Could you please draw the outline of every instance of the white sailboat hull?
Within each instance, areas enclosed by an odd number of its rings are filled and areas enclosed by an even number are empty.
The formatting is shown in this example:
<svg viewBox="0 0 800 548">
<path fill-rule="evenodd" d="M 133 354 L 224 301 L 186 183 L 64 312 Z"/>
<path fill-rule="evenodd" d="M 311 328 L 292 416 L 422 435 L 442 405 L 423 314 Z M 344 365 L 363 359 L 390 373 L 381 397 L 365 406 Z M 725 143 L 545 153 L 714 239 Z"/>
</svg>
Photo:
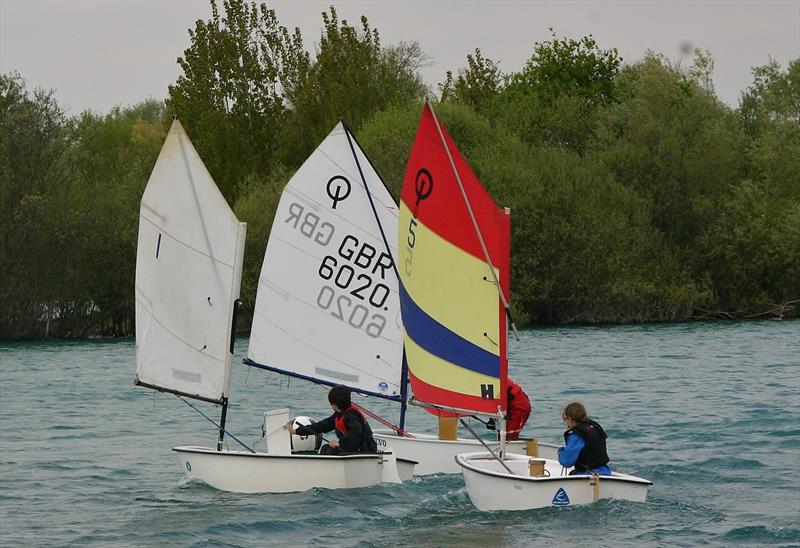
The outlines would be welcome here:
<svg viewBox="0 0 800 548">
<path fill-rule="evenodd" d="M 615 472 L 610 476 L 567 476 L 569 470 L 563 468 L 556 460 L 545 460 L 545 469 L 550 477 L 531 477 L 529 471 L 530 458 L 509 453 L 503 462 L 514 472 L 510 475 L 498 461 L 485 452 L 458 455 L 455 460 L 463 472 L 467 492 L 473 504 L 481 511 L 512 510 L 525 510 L 544 507 L 588 504 L 601 499 L 620 499 L 643 503 L 653 482 L 633 476 Z"/>
<path fill-rule="evenodd" d="M 461 468 L 454 458 L 459 454 L 484 450 L 483 445 L 475 439 L 460 438 L 456 440 L 439 440 L 437 435 L 411 433 L 413 438 L 401 436 L 390 430 L 379 429 L 373 432 L 379 450 L 393 450 L 398 458 L 413 460 L 419 462 L 415 468 L 415 475 L 448 474 L 460 473 Z M 539 457 L 549 459 L 557 459 L 557 445 L 538 442 Z M 508 453 L 526 455 L 527 440 L 521 440 L 506 443 Z M 493 450 L 497 448 L 498 442 L 487 443 Z"/>
<path fill-rule="evenodd" d="M 314 488 L 338 489 L 366 487 L 382 483 L 398 483 L 412 478 L 415 462 L 398 459 L 390 452 L 376 454 L 331 456 L 313 455 L 274 455 L 266 453 L 252 453 L 241 451 L 217 451 L 211 448 L 191 446 L 173 447 L 188 478 L 200 480 L 219 490 L 240 493 L 279 493 L 304 491 Z"/>
</svg>

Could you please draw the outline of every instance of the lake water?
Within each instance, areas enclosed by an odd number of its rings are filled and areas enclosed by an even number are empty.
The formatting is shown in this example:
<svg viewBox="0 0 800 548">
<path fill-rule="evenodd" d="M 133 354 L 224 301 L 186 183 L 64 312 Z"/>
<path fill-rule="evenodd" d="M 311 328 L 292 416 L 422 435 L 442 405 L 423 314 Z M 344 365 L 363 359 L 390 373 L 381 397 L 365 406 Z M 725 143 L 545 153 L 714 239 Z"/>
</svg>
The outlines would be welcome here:
<svg viewBox="0 0 800 548">
<path fill-rule="evenodd" d="M 349 490 L 322 490 L 280 495 L 237 495 L 185 480 L 172 446 L 186 444 L 213 445 L 217 436 L 213 426 L 175 397 L 132 386 L 136 356 L 133 340 L 66 342 L 0 343 L 0 545 L 239 546 L 292 545 L 347 546 L 543 546 L 800 545 L 800 321 L 765 321 L 610 327 L 565 327 L 527 330 L 510 347 L 510 373 L 530 394 L 535 409 L 525 431 L 551 443 L 561 442 L 560 410 L 565 404 L 578 399 L 609 434 L 609 453 L 615 469 L 650 479 L 655 483 L 645 504 L 609 500 L 582 507 L 552 508 L 522 512 L 478 512 L 470 503 L 460 475 L 424 477 L 404 484 Z M 324 389 L 296 380 L 290 381 L 237 363 L 234 368 L 228 428 L 248 444 L 258 440 L 263 411 L 288 406 L 295 412 L 320 418 L 329 413 Z M 411 430 L 434 432 L 435 423 L 424 411 L 414 408 L 407 419 Z M 399 405 L 367 400 L 366 406 L 396 420 Z M 198 403 L 206 413 L 218 416 L 213 405 Z M 247 339 L 237 340 L 237 354 L 245 352 Z"/>
</svg>

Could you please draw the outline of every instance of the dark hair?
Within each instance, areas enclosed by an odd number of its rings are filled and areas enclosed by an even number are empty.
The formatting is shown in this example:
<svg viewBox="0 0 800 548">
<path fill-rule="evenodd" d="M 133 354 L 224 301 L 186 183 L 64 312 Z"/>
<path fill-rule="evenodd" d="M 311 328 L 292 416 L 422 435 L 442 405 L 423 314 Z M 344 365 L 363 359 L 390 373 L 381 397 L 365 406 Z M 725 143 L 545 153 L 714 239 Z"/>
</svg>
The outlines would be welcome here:
<svg viewBox="0 0 800 548">
<path fill-rule="evenodd" d="M 342 385 L 336 385 L 330 389 L 328 396 L 329 403 L 337 406 L 341 412 L 342 411 L 351 406 L 351 393 L 350 389 Z"/>
<path fill-rule="evenodd" d="M 568 417 L 574 421 L 578 423 L 585 422 L 589 420 L 585 407 L 581 403 L 577 402 L 574 402 L 567 405 L 564 409 L 562 414 L 562 418 L 565 419 Z"/>
</svg>

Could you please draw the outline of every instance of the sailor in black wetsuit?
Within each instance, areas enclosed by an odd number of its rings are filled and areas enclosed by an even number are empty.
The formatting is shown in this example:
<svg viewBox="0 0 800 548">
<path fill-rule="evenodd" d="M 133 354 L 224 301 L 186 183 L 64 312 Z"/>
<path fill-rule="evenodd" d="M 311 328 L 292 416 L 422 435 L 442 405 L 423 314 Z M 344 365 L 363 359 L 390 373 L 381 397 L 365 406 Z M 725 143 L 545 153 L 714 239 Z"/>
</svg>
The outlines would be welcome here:
<svg viewBox="0 0 800 548">
<path fill-rule="evenodd" d="M 581 404 L 576 402 L 568 405 L 563 412 L 563 418 L 568 428 L 564 434 L 565 446 L 558 449 L 558 460 L 563 467 L 575 467 L 569 475 L 590 474 L 611 475 L 612 471 L 606 449 L 606 441 L 607 435 L 598 423 L 589 419 L 585 407 Z"/>
<path fill-rule="evenodd" d="M 362 413 L 352 406 L 350 389 L 339 384 L 329 390 L 328 399 L 334 412 L 330 417 L 307 426 L 289 427 L 291 433 L 303 436 L 326 433 L 335 430 L 338 439 L 331 440 L 319 450 L 321 455 L 334 455 L 346 453 L 367 452 L 375 452 L 377 448 L 371 429 Z"/>
</svg>

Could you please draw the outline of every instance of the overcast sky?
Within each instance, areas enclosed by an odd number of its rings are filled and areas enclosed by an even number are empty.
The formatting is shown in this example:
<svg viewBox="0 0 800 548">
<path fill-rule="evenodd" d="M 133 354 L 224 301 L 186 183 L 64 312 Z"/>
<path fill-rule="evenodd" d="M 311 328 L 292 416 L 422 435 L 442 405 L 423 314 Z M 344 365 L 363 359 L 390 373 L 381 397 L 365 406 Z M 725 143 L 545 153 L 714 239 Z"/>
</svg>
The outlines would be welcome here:
<svg viewBox="0 0 800 548">
<path fill-rule="evenodd" d="M 307 49 L 312 51 L 322 30 L 321 12 L 333 3 L 340 17 L 356 25 L 361 14 L 366 15 L 372 26 L 380 31 L 383 44 L 417 40 L 432 62 L 422 72 L 427 83 L 433 86 L 443 81 L 445 72 L 465 66 L 467 55 L 479 47 L 485 56 L 499 62 L 504 72 L 519 70 L 531 55 L 533 43 L 550 39 L 549 26 L 560 36 L 577 38 L 592 33 L 603 49 L 616 47 L 627 63 L 637 61 L 649 49 L 688 64 L 692 57 L 681 52 L 697 47 L 709 50 L 715 59 L 715 88 L 720 99 L 736 107 L 740 92 L 752 83 L 751 68 L 775 59 L 785 68 L 789 60 L 800 57 L 800 0 L 770 1 L 668 1 L 614 2 L 454 1 L 268 1 L 284 27 L 301 27 Z M 148 98 L 164 98 L 180 72 L 176 59 L 190 44 L 188 32 L 196 20 L 210 18 L 210 4 L 204 0 L 121 0 L 115 1 L 59 0 L 0 0 L 0 72 L 19 71 L 30 87 L 55 88 L 58 101 L 71 115 L 88 108 L 104 114 L 114 105 L 129 105 Z"/>
</svg>

